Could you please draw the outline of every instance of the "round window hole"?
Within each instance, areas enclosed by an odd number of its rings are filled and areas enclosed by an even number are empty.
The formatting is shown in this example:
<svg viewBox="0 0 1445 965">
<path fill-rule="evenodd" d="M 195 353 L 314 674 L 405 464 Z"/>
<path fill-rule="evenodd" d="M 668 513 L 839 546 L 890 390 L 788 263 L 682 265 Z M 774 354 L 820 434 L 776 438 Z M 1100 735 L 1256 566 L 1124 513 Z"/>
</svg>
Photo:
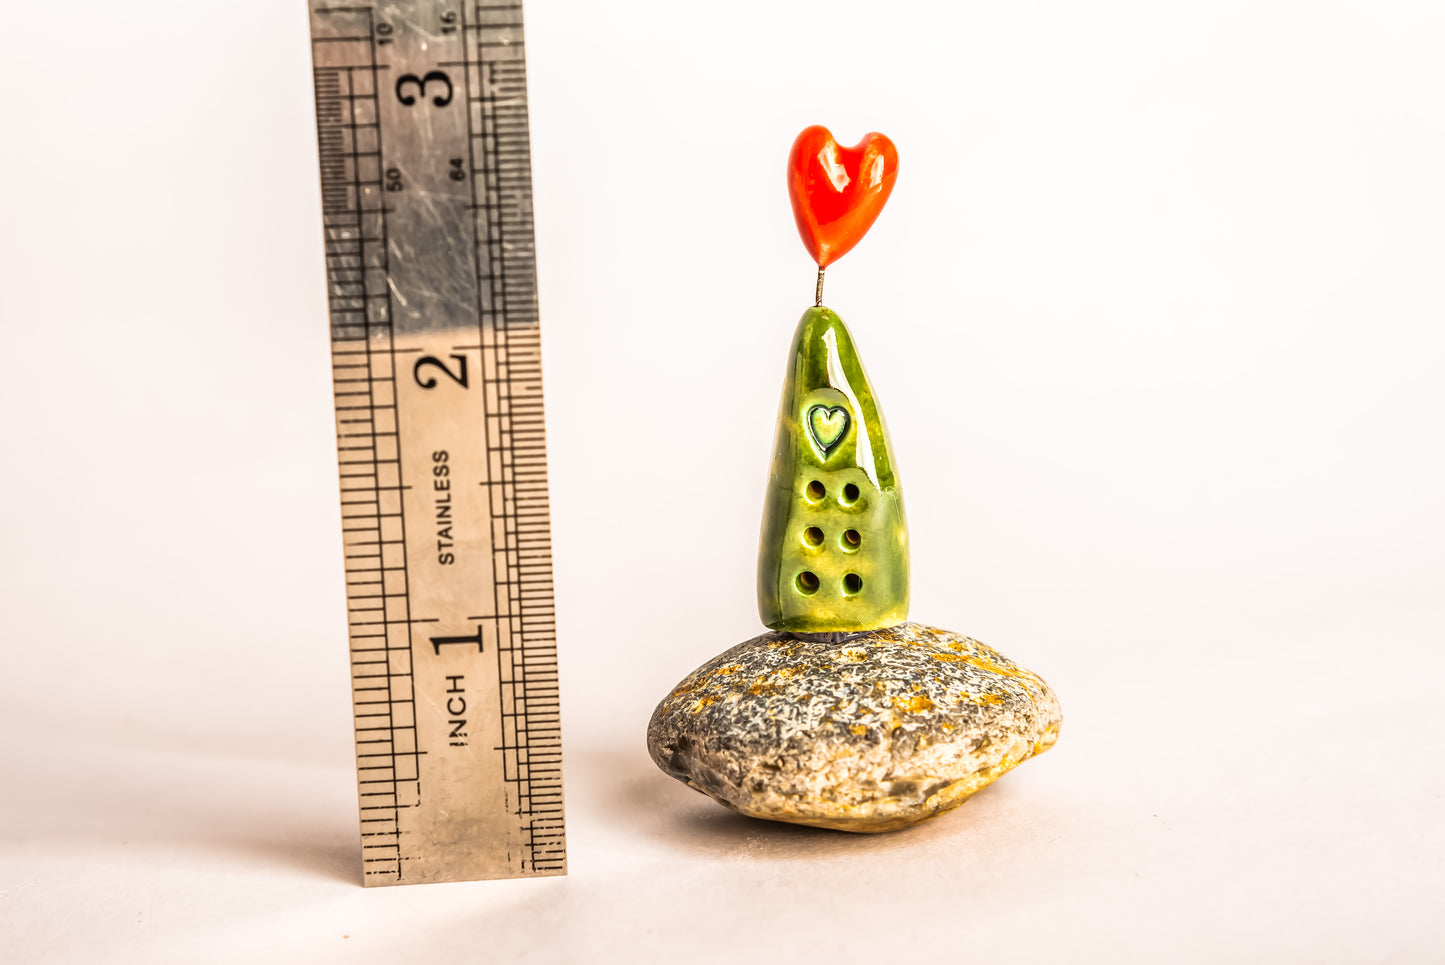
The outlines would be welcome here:
<svg viewBox="0 0 1445 965">
<path fill-rule="evenodd" d="M 856 484 L 848 483 L 843 490 L 843 495 L 845 503 L 853 503 L 859 498 L 860 492 L 859 488 Z"/>
<path fill-rule="evenodd" d="M 796 583 L 798 591 L 806 595 L 810 595 L 816 592 L 820 585 L 818 577 L 813 573 L 809 571 L 804 571 L 797 576 Z"/>
<path fill-rule="evenodd" d="M 862 579 L 858 574 L 850 573 L 844 576 L 843 585 L 845 593 L 849 595 L 855 595 L 861 592 L 863 584 Z"/>
<path fill-rule="evenodd" d="M 823 483 L 817 480 L 813 480 L 807 484 L 806 490 L 808 497 L 813 500 L 820 500 L 824 498 L 826 494 L 826 489 Z"/>
<path fill-rule="evenodd" d="M 817 527 L 809 527 L 804 530 L 803 537 L 808 546 L 816 547 L 822 544 L 824 537 L 823 531 Z"/>
<path fill-rule="evenodd" d="M 856 550 L 861 544 L 861 535 L 855 530 L 849 529 L 843 533 L 842 540 L 844 549 L 849 550 Z"/>
</svg>

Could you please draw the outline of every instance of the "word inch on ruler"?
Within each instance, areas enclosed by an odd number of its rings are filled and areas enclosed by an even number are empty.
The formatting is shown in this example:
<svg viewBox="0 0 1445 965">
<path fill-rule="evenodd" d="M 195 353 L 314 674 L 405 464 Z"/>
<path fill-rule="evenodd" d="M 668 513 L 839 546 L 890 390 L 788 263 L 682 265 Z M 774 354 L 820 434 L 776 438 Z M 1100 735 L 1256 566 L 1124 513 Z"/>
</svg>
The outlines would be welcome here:
<svg viewBox="0 0 1445 965">
<path fill-rule="evenodd" d="M 378 885 L 563 874 L 566 868 L 554 614 L 521 4 L 516 2 L 311 0 L 310 13 L 323 206 L 365 884 Z"/>
</svg>

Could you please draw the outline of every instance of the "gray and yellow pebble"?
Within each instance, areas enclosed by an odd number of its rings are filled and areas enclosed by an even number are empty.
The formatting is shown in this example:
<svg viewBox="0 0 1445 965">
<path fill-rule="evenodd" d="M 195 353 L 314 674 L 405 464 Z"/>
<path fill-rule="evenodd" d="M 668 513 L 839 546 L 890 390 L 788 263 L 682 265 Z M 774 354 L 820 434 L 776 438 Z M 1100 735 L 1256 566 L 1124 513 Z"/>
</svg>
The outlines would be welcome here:
<svg viewBox="0 0 1445 965">
<path fill-rule="evenodd" d="M 970 637 L 907 622 L 894 627 L 849 634 L 806 635 L 775 630 L 732 648 L 691 673 L 656 707 L 646 735 L 651 756 L 664 771 L 733 810 L 751 817 L 858 832 L 898 830 L 950 810 L 1021 762 L 1050 748 L 1058 738 L 1062 712 L 1052 689 L 1038 676 Z"/>
</svg>

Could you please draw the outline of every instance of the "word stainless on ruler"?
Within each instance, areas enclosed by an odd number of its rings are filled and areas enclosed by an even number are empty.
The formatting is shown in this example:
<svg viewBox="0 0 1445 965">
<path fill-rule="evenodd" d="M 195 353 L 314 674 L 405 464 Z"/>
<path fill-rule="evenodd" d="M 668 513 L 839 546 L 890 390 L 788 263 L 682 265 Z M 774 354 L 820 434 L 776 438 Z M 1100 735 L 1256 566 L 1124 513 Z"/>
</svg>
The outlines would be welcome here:
<svg viewBox="0 0 1445 965">
<path fill-rule="evenodd" d="M 565 852 L 554 614 L 522 18 L 520 2 L 310 0 L 310 17 L 321 174 L 365 883 L 372 885 L 564 874 Z"/>
</svg>

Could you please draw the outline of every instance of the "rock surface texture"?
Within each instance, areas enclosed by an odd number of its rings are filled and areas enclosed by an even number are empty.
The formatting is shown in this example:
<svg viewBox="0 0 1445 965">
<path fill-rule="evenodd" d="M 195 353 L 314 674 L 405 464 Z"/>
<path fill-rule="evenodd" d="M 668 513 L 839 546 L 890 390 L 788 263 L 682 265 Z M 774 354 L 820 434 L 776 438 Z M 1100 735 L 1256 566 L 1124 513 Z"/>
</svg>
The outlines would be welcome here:
<svg viewBox="0 0 1445 965">
<path fill-rule="evenodd" d="M 732 648 L 690 674 L 657 706 L 648 728 L 648 749 L 659 768 L 735 811 L 753 817 L 858 832 L 888 831 L 906 827 L 951 809 L 1023 761 L 1053 746 L 1058 736 L 1062 711 L 1051 689 L 1041 678 L 970 637 L 907 622 L 887 629 L 812 637 L 775 630 Z"/>
</svg>

